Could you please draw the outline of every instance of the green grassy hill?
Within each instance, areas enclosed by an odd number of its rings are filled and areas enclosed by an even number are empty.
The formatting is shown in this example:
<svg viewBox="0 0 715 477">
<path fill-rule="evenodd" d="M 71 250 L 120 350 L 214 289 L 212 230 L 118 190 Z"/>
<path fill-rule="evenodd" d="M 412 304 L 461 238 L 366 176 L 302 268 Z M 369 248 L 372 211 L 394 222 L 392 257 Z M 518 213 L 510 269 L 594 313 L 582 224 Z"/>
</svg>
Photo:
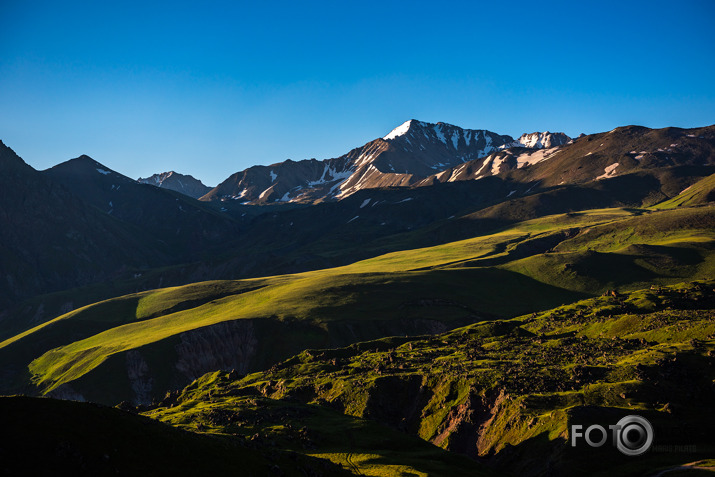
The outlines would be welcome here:
<svg viewBox="0 0 715 477">
<path fill-rule="evenodd" d="M 678 207 L 704 205 L 710 203 L 715 202 L 715 173 L 699 181 L 681 192 L 676 196 L 653 207 L 657 209 L 665 209 Z"/>
<path fill-rule="evenodd" d="M 5 392 L 25 392 L 86 399 L 113 404 L 123 400 L 147 404 L 172 389 L 177 389 L 206 372 L 217 369 L 237 369 L 241 374 L 264 369 L 307 348 L 330 348 L 387 336 L 435 333 L 472 323 L 538 311 L 617 288 L 626 289 L 714 276 L 713 242 L 715 238 L 715 216 L 709 207 L 663 210 L 605 209 L 549 216 L 518 223 L 491 234 L 438 246 L 392 253 L 342 267 L 290 275 L 233 281 L 213 281 L 128 295 L 86 306 L 0 342 L 0 361 L 5 365 L 1 383 Z"/>
<path fill-rule="evenodd" d="M 715 282 L 710 281 L 611 294 L 512 319 L 475 324 L 437 336 L 417 338 L 387 338 L 338 349 L 308 350 L 265 371 L 241 378 L 225 372 L 208 374 L 146 413 L 153 418 L 185 428 L 221 434 L 258 432 L 264 439 L 274 439 L 293 449 L 296 428 L 314 444 L 297 451 L 345 463 L 344 451 L 336 451 L 351 435 L 336 436 L 329 416 L 337 411 L 356 420 L 343 428 L 354 430 L 369 419 L 415 436 L 454 453 L 467 455 L 497 470 L 516 475 L 655 475 L 659 472 L 714 456 L 712 401 L 715 396 Z M 630 413 L 646 417 L 654 427 L 654 448 L 639 457 L 624 456 L 610 445 L 598 449 L 569 445 L 570 425 L 613 424 Z M 387 444 L 356 437 L 349 447 L 359 471 L 367 475 L 401 475 L 369 473 L 369 463 L 394 457 Z M 446 463 L 431 475 L 454 475 Z M 715 460 L 705 461 L 697 465 L 713 470 Z M 376 456 L 363 467 L 363 453 Z"/>
</svg>

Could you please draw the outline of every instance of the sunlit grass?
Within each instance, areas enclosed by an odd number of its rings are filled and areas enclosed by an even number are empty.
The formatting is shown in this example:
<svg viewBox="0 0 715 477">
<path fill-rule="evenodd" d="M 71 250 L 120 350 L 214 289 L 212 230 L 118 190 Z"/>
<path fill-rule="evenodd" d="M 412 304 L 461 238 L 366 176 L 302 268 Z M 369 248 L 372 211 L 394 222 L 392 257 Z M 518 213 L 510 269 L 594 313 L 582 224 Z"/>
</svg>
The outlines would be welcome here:
<svg viewBox="0 0 715 477">
<path fill-rule="evenodd" d="M 266 319 L 289 323 L 299 321 L 311 325 L 317 332 L 292 336 L 293 345 L 311 347 L 336 340 L 334 323 L 347 322 L 358 329 L 365 320 L 435 319 L 430 308 L 405 307 L 405 303 L 421 298 L 448 300 L 438 319 L 467 319 L 473 313 L 506 318 L 578 298 L 578 294 L 595 294 L 611 288 L 632 289 L 653 283 L 667 284 L 686 278 L 707 278 L 715 271 L 715 258 L 711 252 L 715 241 L 711 210 L 704 208 L 657 211 L 607 209 L 557 215 L 526 221 L 492 234 L 428 248 L 396 252 L 341 267 L 295 274 L 244 280 L 205 282 L 129 295 L 83 307 L 0 343 L 0 353 L 26 360 L 35 383 L 44 393 L 84 376 L 113 356 L 134 349 L 156 346 L 179 334 L 223 322 L 248 319 Z M 274 355 L 283 356 L 290 351 L 277 344 Z"/>
</svg>

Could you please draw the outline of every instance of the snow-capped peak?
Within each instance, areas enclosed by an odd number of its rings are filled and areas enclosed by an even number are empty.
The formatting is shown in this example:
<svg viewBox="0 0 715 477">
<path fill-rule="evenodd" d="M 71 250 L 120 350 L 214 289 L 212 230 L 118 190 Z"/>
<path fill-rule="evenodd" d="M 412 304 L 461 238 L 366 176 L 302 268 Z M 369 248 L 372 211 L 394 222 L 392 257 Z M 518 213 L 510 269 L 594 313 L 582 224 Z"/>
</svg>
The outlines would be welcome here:
<svg viewBox="0 0 715 477">
<path fill-rule="evenodd" d="M 137 182 L 151 185 L 176 191 L 195 198 L 198 198 L 210 191 L 212 188 L 205 185 L 190 175 L 185 175 L 171 171 L 155 174 L 147 178 L 138 178 Z"/>
<path fill-rule="evenodd" d="M 552 133 L 547 131 L 545 132 L 536 132 L 522 135 L 518 140 L 519 143 L 528 148 L 548 148 L 565 144 L 572 139 L 564 133 Z"/>
<path fill-rule="evenodd" d="M 397 137 L 405 135 L 409 130 L 413 122 L 416 122 L 416 120 L 412 119 L 405 122 L 396 128 L 391 131 L 391 132 L 382 138 L 385 140 L 391 140 Z"/>
</svg>

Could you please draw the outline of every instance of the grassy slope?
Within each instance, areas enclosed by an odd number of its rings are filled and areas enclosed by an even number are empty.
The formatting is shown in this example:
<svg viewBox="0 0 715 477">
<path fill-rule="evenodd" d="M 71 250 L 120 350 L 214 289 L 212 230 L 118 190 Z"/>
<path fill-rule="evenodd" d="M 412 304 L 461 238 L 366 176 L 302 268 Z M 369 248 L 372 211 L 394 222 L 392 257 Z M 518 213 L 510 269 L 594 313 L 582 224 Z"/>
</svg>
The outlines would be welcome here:
<svg viewBox="0 0 715 477">
<path fill-rule="evenodd" d="M 357 418 L 353 424 L 344 424 L 345 430 L 363 425 L 363 417 L 406 431 L 451 451 L 481 457 L 497 469 L 519 475 L 643 475 L 713 456 L 715 449 L 710 430 L 715 423 L 711 407 L 715 374 L 715 281 L 639 290 L 625 295 L 597 297 L 540 313 L 503 321 L 477 324 L 425 339 L 388 338 L 335 350 L 308 350 L 269 370 L 239 379 L 222 372 L 206 375 L 146 414 L 157 419 L 188 428 L 201 428 L 211 433 L 253 432 L 290 443 L 292 428 L 300 426 L 302 434 L 329 446 L 341 441 L 312 406 L 315 420 L 300 418 L 301 402 Z M 658 447 L 637 458 L 623 456 L 610 446 L 599 449 L 567 446 L 570 424 L 614 423 L 627 414 L 643 415 L 655 426 L 655 446 L 695 445 L 695 452 L 658 451 Z M 384 446 L 367 439 L 351 446 L 353 455 L 386 453 Z M 325 450 L 318 446 L 301 452 L 319 454 L 337 462 L 345 462 L 342 454 Z M 281 408 L 283 419 L 272 418 L 266 408 Z M 445 468 L 433 475 L 446 475 Z M 712 461 L 700 465 L 713 467 Z"/>
<path fill-rule="evenodd" d="M 180 333 L 226 321 L 250 319 L 270 323 L 266 337 L 273 336 L 274 346 L 260 349 L 252 369 L 260 369 L 309 347 L 332 347 L 381 336 L 425 331 L 405 325 L 419 320 L 442 321 L 449 328 L 487 316 L 506 317 L 543 309 L 613 287 L 636 287 L 645 283 L 666 283 L 689 277 L 713 276 L 711 251 L 715 230 L 711 207 L 661 211 L 608 209 L 552 216 L 527 221 L 493 234 L 429 248 L 397 252 L 338 268 L 262 279 L 204 283 L 126 296 L 80 309 L 0 343 L 0 361 L 30 368 L 43 393 L 81 377 L 129 349 L 154 349 L 155 355 L 171 351 Z M 92 398 L 104 400 L 118 389 L 110 389 Z M 506 300 L 512 290 L 519 290 L 521 300 Z M 28 376 L 23 372 L 10 386 L 19 386 Z M 100 389 L 91 379 L 84 387 Z M 290 335 L 291 340 L 280 340 L 281 335 Z"/>
<path fill-rule="evenodd" d="M 10 310 L 0 311 L 0 341 L 79 306 L 137 291 L 218 278 L 254 277 L 327 268 L 394 251 L 425 247 L 490 233 L 499 227 L 546 215 L 604 207 L 643 207 L 673 196 L 694 182 L 698 177 L 713 171 L 706 166 L 675 166 L 624 174 L 611 179 L 572 186 L 559 186 L 543 189 L 528 181 L 523 185 L 506 185 L 500 178 L 487 178 L 477 181 L 444 184 L 422 189 L 412 202 L 399 203 L 401 199 L 415 195 L 408 190 L 366 191 L 325 209 L 311 207 L 298 214 L 263 214 L 265 219 L 250 225 L 251 235 L 242 244 L 240 257 L 230 249 L 206 262 L 148 270 L 127 270 L 112 281 L 34 298 Z M 516 197 L 488 208 L 513 188 L 520 189 Z M 380 202 L 379 207 L 358 208 L 366 197 Z M 314 224 L 297 231 L 290 225 L 294 222 Z M 347 219 L 359 214 L 361 219 L 346 224 Z"/>
<path fill-rule="evenodd" d="M 206 391 L 218 389 L 229 380 L 224 373 L 212 373 L 201 378 L 192 385 L 194 400 L 167 409 L 146 413 L 150 416 L 184 429 L 217 435 L 251 437 L 259 442 L 269 442 L 278 447 L 311 456 L 325 458 L 359 475 L 381 476 L 410 475 L 442 475 L 467 476 L 492 475 L 492 471 L 462 456 L 447 452 L 422 440 L 373 421 L 351 417 L 324 406 L 281 401 L 264 397 L 257 393 L 215 399 L 207 398 Z"/>
<path fill-rule="evenodd" d="M 679 194 L 672 198 L 654 206 L 655 209 L 666 209 L 678 207 L 701 205 L 706 204 L 715 200 L 715 173 L 701 180 L 684 190 Z"/>
<path fill-rule="evenodd" d="M 674 210 L 663 213 L 646 212 L 641 215 L 598 227 L 582 228 L 577 235 L 561 242 L 553 248 L 553 253 L 537 254 L 510 262 L 504 268 L 531 276 L 543 282 L 567 289 L 580 291 L 626 287 L 632 289 L 647 285 L 691 277 L 704 278 L 715 276 L 715 261 L 712 253 L 715 225 L 715 216 L 711 207 Z"/>
</svg>

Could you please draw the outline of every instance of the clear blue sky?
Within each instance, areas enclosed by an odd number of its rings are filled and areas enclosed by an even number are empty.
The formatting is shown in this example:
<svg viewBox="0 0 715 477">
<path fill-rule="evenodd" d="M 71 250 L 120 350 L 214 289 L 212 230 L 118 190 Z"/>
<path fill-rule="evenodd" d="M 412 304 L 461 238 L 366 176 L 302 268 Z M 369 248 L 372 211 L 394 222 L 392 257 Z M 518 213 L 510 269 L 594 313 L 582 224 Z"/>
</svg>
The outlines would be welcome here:
<svg viewBox="0 0 715 477">
<path fill-rule="evenodd" d="M 620 125 L 696 127 L 715 123 L 715 0 L 584 2 L 373 1 L 202 2 L 0 0 L 0 138 L 36 169 L 43 169 L 83 153 L 132 178 L 172 169 L 192 174 L 212 186 L 247 166 L 294 159 L 335 157 L 386 133 L 410 117 L 513 135 L 540 130 L 563 131 L 570 135 L 606 131 Z"/>
</svg>

